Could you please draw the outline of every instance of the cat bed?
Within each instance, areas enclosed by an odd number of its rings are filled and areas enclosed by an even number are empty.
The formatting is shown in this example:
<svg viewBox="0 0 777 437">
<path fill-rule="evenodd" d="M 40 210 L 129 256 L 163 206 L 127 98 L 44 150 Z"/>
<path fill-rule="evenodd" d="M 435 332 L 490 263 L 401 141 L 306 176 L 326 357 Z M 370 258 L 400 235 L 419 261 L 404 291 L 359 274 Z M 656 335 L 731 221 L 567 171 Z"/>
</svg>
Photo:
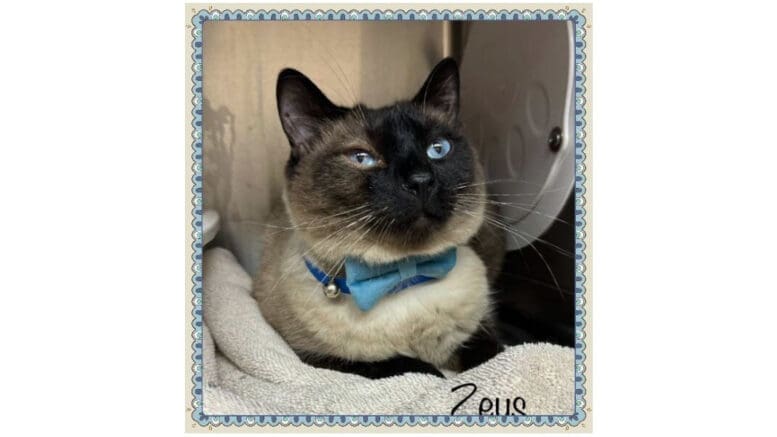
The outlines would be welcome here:
<svg viewBox="0 0 777 437">
<path fill-rule="evenodd" d="M 525 402 L 524 414 L 573 414 L 574 349 L 548 344 L 531 344 L 509 347 L 502 353 L 480 366 L 448 378 L 412 373 L 379 380 L 372 380 L 356 375 L 315 368 L 303 363 L 285 342 L 262 317 L 258 306 L 251 296 L 251 278 L 227 249 L 215 248 L 205 251 L 203 262 L 204 272 L 203 305 L 204 316 L 203 341 L 204 413 L 210 415 L 321 414 L 387 415 L 406 414 L 425 414 L 446 415 L 473 390 L 471 385 L 452 390 L 465 383 L 476 384 L 476 392 L 456 410 L 456 414 L 477 414 L 483 398 L 489 398 L 492 402 L 499 398 L 502 410 L 506 399 L 524 398 Z"/>
</svg>

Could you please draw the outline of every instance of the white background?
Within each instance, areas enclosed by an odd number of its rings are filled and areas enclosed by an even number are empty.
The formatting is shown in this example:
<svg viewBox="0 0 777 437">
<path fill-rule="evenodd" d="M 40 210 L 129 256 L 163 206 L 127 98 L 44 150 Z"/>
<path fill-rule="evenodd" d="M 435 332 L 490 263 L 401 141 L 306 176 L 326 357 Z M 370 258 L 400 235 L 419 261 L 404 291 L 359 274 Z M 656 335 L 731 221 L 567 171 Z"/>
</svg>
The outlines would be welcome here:
<svg viewBox="0 0 777 437">
<path fill-rule="evenodd" d="M 184 197 L 184 7 L 178 3 L 134 2 L 120 8 L 103 2 L 87 8 L 59 2 L 49 5 L 4 7 L 0 24 L 0 151 L 0 294 L 0 433 L 107 435 L 171 435 L 183 432 L 183 389 Z M 775 429 L 775 336 L 777 249 L 775 209 L 777 161 L 775 73 L 775 3 L 717 5 L 710 3 L 596 1 L 594 18 L 593 181 L 594 428 L 597 435 L 727 434 L 742 428 L 763 435 Z"/>
</svg>

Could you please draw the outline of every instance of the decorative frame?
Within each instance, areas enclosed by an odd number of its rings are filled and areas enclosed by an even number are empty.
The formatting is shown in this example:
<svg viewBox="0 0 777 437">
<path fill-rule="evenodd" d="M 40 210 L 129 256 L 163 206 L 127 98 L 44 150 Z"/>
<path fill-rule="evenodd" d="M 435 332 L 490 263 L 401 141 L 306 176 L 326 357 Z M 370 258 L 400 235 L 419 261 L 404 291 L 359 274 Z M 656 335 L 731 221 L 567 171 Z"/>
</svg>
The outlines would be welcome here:
<svg viewBox="0 0 777 437">
<path fill-rule="evenodd" d="M 538 426 L 547 427 L 549 431 L 591 430 L 591 378 L 587 371 L 590 367 L 590 334 L 588 316 L 590 312 L 590 264 L 586 249 L 590 246 L 590 232 L 585 228 L 590 216 L 586 183 L 591 178 L 586 163 L 588 155 L 586 140 L 590 133 L 590 85 L 586 85 L 586 72 L 590 64 L 591 5 L 557 6 L 547 9 L 331 9 L 217 9 L 211 6 L 187 5 L 186 44 L 191 57 L 187 66 L 187 140 L 186 148 L 187 170 L 187 260 L 186 317 L 187 321 L 186 370 L 186 431 L 210 431 L 243 428 L 247 431 L 262 427 L 345 427 L 355 429 L 359 426 L 390 427 L 396 431 L 408 431 L 411 426 L 430 427 L 448 426 L 480 428 L 513 426 L 509 430 L 532 430 Z M 444 20 L 529 21 L 568 20 L 574 22 L 575 106 L 574 116 L 575 132 L 575 369 L 574 413 L 570 415 L 483 416 L 472 415 L 259 415 L 255 416 L 233 415 L 204 415 L 203 408 L 202 330 L 203 326 L 202 311 L 203 272 L 202 265 L 203 241 L 202 216 L 203 212 L 202 87 L 202 67 L 203 25 L 208 20 L 241 21 L 333 20 L 338 21 L 369 20 Z"/>
</svg>

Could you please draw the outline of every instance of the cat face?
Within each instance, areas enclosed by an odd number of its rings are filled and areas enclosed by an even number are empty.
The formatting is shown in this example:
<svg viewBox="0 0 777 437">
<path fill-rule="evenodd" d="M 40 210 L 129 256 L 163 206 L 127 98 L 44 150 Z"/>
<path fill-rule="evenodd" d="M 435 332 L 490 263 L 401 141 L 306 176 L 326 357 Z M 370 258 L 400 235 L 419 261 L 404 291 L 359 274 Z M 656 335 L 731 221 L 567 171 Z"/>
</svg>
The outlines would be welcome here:
<svg viewBox="0 0 777 437">
<path fill-rule="evenodd" d="M 445 59 L 436 66 L 413 100 L 375 109 L 359 105 L 352 108 L 336 107 L 305 75 L 287 68 L 280 73 L 277 85 L 278 108 L 282 125 L 291 145 L 291 153 L 286 169 L 285 202 L 293 225 L 319 256 L 335 261 L 347 256 L 359 256 L 370 262 L 388 262 L 411 255 L 432 254 L 465 242 L 474 235 L 483 221 L 484 193 L 481 169 L 474 151 L 460 132 L 458 118 L 459 79 L 457 66 L 453 60 Z"/>
</svg>

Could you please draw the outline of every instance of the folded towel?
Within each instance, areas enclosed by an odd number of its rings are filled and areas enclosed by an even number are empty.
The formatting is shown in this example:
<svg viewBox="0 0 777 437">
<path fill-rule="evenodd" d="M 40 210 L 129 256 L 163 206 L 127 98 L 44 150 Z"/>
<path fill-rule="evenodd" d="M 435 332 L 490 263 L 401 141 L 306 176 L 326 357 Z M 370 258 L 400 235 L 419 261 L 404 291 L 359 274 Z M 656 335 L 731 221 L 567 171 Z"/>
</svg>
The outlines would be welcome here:
<svg viewBox="0 0 777 437">
<path fill-rule="evenodd" d="M 500 399 L 500 411 L 503 415 L 506 400 L 519 397 L 525 400 L 524 414 L 551 415 L 572 414 L 574 409 L 574 349 L 548 344 L 530 344 L 510 347 L 484 364 L 448 378 L 412 373 L 379 380 L 372 380 L 356 375 L 315 368 L 303 363 L 285 342 L 262 317 L 258 305 L 251 296 L 251 279 L 228 250 L 216 248 L 205 252 L 203 261 L 204 273 L 203 306 L 205 324 L 203 342 L 203 375 L 204 381 L 203 410 L 207 415 L 318 414 L 390 415 L 399 414 L 446 415 L 473 390 L 470 386 L 452 390 L 465 383 L 474 383 L 478 390 L 456 409 L 456 414 L 478 414 L 482 398 L 490 398 L 493 412 L 496 398 Z"/>
</svg>

